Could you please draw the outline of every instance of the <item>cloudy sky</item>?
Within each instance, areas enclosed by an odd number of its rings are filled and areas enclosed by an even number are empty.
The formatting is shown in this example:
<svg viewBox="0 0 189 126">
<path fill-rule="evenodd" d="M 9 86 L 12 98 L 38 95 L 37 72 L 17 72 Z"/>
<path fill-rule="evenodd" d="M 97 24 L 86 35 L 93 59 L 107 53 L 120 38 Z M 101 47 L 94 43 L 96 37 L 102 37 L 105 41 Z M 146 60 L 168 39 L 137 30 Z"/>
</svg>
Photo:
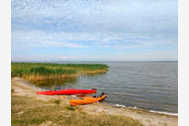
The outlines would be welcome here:
<svg viewBox="0 0 189 126">
<path fill-rule="evenodd" d="M 146 60 L 177 60 L 178 43 L 177 10 L 177 0 L 12 0 L 11 7 L 11 29 L 12 27 L 11 49 L 12 61 L 49 61 L 80 60 L 102 61 L 107 60 L 115 61 Z"/>
</svg>

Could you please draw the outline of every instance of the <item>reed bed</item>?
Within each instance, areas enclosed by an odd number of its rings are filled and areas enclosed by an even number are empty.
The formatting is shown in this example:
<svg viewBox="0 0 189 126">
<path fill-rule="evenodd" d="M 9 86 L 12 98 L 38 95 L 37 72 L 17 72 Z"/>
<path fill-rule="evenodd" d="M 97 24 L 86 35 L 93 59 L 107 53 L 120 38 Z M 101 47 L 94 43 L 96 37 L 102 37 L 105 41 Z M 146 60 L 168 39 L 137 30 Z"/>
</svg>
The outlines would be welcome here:
<svg viewBox="0 0 189 126">
<path fill-rule="evenodd" d="M 76 81 L 78 76 L 83 75 L 88 75 L 103 74 L 107 72 L 108 70 L 108 66 L 103 64 L 61 64 L 43 63 L 11 63 L 11 77 L 20 77 L 30 81 L 35 84 L 42 85 L 53 83 L 56 84 L 63 84 L 66 82 Z"/>
</svg>

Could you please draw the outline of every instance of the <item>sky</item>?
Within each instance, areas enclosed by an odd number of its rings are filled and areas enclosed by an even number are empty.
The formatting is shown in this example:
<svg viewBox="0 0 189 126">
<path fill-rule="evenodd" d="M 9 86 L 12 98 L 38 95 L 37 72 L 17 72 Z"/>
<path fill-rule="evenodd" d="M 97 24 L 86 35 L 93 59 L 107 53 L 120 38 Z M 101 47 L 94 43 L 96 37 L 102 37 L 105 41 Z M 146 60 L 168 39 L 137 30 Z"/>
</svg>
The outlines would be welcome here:
<svg viewBox="0 0 189 126">
<path fill-rule="evenodd" d="M 177 60 L 178 54 L 178 9 L 176 0 L 11 0 L 11 60 L 14 61 L 82 61 L 158 61 L 166 60 L 167 61 Z"/>
</svg>

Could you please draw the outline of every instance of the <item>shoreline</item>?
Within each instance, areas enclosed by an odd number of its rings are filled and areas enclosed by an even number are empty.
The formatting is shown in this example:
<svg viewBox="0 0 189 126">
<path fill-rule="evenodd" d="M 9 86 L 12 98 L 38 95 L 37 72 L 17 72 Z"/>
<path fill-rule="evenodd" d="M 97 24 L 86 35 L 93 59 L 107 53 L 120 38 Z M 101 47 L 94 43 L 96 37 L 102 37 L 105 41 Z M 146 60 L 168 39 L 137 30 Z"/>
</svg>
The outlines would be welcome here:
<svg viewBox="0 0 189 126">
<path fill-rule="evenodd" d="M 110 115 L 121 116 L 130 117 L 134 119 L 138 120 L 145 126 L 152 126 L 150 125 L 157 126 L 178 126 L 178 115 L 171 115 L 166 113 L 158 112 L 151 110 L 152 111 L 145 110 L 138 108 L 134 108 L 126 106 L 124 108 L 122 105 L 118 105 L 116 106 L 105 102 L 106 103 L 97 103 L 85 105 L 78 106 L 78 108 L 85 112 L 89 114 L 96 115 L 97 115 L 100 113 L 104 113 Z M 41 88 L 36 87 L 35 85 L 31 86 L 33 85 L 27 81 L 20 78 L 12 78 L 11 81 L 11 87 L 14 91 L 14 94 L 21 96 L 27 96 L 41 100 L 50 100 L 55 99 L 61 97 L 61 101 L 65 102 L 65 104 L 69 105 L 69 99 L 75 98 L 71 96 L 51 96 L 37 95 L 35 92 L 39 90 Z"/>
<path fill-rule="evenodd" d="M 102 102 L 104 103 L 117 108 L 129 108 L 138 110 L 142 110 L 148 112 L 157 113 L 158 114 L 162 114 L 169 115 L 178 116 L 178 113 L 169 112 L 165 111 L 162 111 L 150 109 L 146 109 L 134 106 L 135 107 L 129 106 L 128 106 L 120 104 L 113 103 L 109 103 L 105 101 L 106 102 Z M 35 85 L 26 80 L 23 81 L 27 82 L 25 84 L 29 86 L 33 86 L 32 87 L 37 89 L 41 91 L 47 91 L 45 89 L 38 87 Z M 13 77 L 16 78 L 18 77 Z M 19 77 L 18 79 L 20 79 Z"/>
</svg>

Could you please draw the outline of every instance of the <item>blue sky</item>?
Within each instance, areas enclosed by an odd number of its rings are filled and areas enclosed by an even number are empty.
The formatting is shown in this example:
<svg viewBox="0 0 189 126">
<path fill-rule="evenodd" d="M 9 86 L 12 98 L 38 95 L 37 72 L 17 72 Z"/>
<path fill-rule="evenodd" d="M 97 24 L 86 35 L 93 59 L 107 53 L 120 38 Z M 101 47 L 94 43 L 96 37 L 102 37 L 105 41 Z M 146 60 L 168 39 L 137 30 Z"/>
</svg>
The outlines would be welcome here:
<svg viewBox="0 0 189 126">
<path fill-rule="evenodd" d="M 178 26 L 177 1 L 175 0 L 127 0 L 11 0 L 11 30 L 12 35 L 11 42 L 11 54 L 12 61 L 49 61 L 80 60 L 103 61 L 106 60 L 116 61 L 149 60 L 177 60 L 178 42 Z"/>
</svg>

